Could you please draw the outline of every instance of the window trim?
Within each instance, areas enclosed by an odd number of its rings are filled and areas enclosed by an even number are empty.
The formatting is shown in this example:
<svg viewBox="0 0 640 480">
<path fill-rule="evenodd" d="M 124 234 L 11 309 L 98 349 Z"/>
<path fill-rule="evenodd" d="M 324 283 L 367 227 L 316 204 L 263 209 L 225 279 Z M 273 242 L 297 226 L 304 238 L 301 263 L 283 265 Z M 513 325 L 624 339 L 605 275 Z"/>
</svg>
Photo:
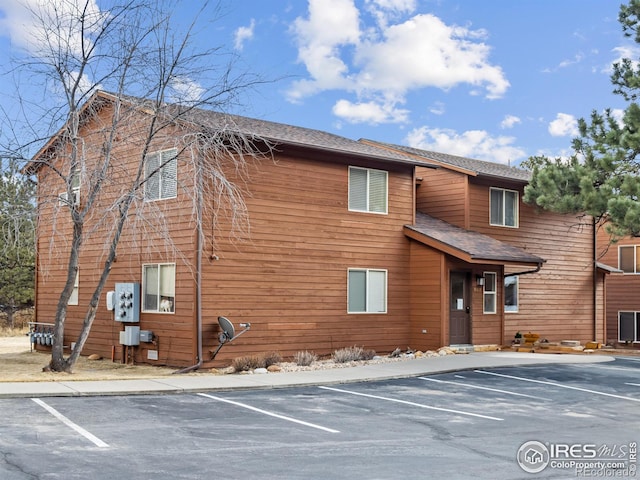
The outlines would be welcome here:
<svg viewBox="0 0 640 480">
<path fill-rule="evenodd" d="M 382 215 L 388 215 L 389 209 L 389 175 L 388 171 L 384 170 L 353 166 L 348 166 L 348 210 L 352 212 L 367 213 Z M 351 172 L 355 170 L 365 171 L 367 174 L 365 198 L 366 196 L 366 208 L 364 209 L 352 208 L 352 176 Z M 377 172 L 384 173 L 385 178 L 384 193 L 384 211 L 379 211 L 371 210 L 371 198 L 370 194 L 371 190 L 371 172 Z"/>
<path fill-rule="evenodd" d="M 620 329 L 621 314 L 626 313 L 630 313 L 634 314 L 633 324 L 634 330 L 634 340 L 631 340 L 632 343 L 640 343 L 640 311 L 624 310 L 620 310 L 622 311 L 618 311 L 617 322 L 618 320 L 617 328 L 618 326 L 618 343 L 625 343 L 630 340 L 623 340 L 620 338 L 621 328 Z"/>
<path fill-rule="evenodd" d="M 640 274 L 638 267 L 640 251 L 640 245 L 635 244 L 631 245 L 618 245 L 618 269 L 622 271 L 625 275 L 636 275 Z M 626 271 L 622 269 L 621 260 L 621 254 L 623 248 L 632 248 L 634 253 L 633 262 L 634 267 L 634 271 Z"/>
<path fill-rule="evenodd" d="M 160 150 L 148 153 L 145 157 L 145 169 L 144 200 L 148 202 L 160 201 L 172 199 L 177 197 L 177 182 L 178 168 L 177 159 L 178 153 L 176 148 L 171 148 L 169 149 Z M 163 186 L 163 171 L 175 162 L 175 179 L 173 179 L 175 185 L 173 195 L 162 196 Z M 164 154 L 168 154 L 172 157 L 163 166 L 159 166 L 157 171 L 153 174 L 149 175 L 148 169 L 148 162 L 151 157 L 159 156 L 160 160 L 159 160 L 162 165 Z M 158 175 L 158 197 L 152 197 L 149 196 L 148 188 L 151 177 L 156 175 Z"/>
<path fill-rule="evenodd" d="M 504 313 L 519 313 L 519 290 L 520 292 L 519 283 L 519 275 L 505 275 L 503 280 L 504 296 L 503 302 L 504 304 Z M 509 307 L 513 307 L 510 309 L 508 309 L 506 304 L 507 296 L 506 292 L 507 288 L 507 279 L 515 279 L 515 305 Z"/>
<path fill-rule="evenodd" d="M 490 187 L 489 192 L 489 224 L 492 226 L 508 228 L 519 228 L 519 215 L 520 195 L 520 191 L 497 187 Z M 498 191 L 502 192 L 503 201 L 503 205 L 501 213 L 502 223 L 492 223 L 492 191 Z M 506 207 L 505 197 L 507 192 L 515 193 L 515 221 L 513 225 L 506 224 Z"/>
<path fill-rule="evenodd" d="M 497 272 L 483 272 L 484 281 L 483 288 L 483 314 L 497 314 L 498 309 L 497 306 L 497 298 L 498 300 L 497 291 Z M 495 277 L 493 283 L 495 289 L 491 290 L 487 290 L 488 284 L 487 278 L 491 276 Z M 486 299 L 489 297 L 493 297 L 493 311 L 487 309 L 487 304 Z"/>
<path fill-rule="evenodd" d="M 176 294 L 175 290 L 176 280 L 176 264 L 169 262 L 160 262 L 156 263 L 142 263 L 142 281 L 141 290 L 142 294 L 141 303 L 141 312 L 144 313 L 169 314 L 175 314 L 176 310 Z M 160 309 L 161 299 L 161 287 L 160 283 L 162 276 L 160 273 L 162 266 L 173 266 L 174 271 L 173 282 L 173 301 L 170 311 L 164 311 Z M 146 280 L 145 269 L 148 267 L 156 267 L 158 272 L 157 289 L 157 305 L 156 310 L 146 309 Z"/>
<path fill-rule="evenodd" d="M 368 268 L 348 268 L 347 273 L 347 314 L 386 314 L 388 309 L 388 270 L 384 269 Z M 365 299 L 365 310 L 363 311 L 350 310 L 351 291 L 350 290 L 350 279 L 351 272 L 365 272 L 365 283 L 364 287 Z M 383 273 L 384 275 L 384 282 L 383 289 L 384 287 L 383 310 L 381 311 L 370 311 L 370 300 L 369 296 L 373 293 L 370 289 L 371 283 L 369 279 L 372 272 Z"/>
</svg>

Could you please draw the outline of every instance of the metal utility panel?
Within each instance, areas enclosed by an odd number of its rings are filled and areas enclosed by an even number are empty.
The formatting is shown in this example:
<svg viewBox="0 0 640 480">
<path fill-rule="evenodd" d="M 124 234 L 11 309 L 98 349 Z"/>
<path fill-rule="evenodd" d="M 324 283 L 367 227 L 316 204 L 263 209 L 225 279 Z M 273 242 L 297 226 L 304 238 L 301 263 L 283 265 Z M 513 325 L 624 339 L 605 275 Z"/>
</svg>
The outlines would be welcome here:
<svg viewBox="0 0 640 480">
<path fill-rule="evenodd" d="M 115 303 L 114 307 L 115 315 L 115 320 L 121 322 L 139 322 L 140 308 L 140 283 L 115 283 Z"/>
<path fill-rule="evenodd" d="M 136 346 L 140 344 L 140 326 L 126 326 L 124 331 L 120 331 L 120 344 L 128 346 Z"/>
</svg>

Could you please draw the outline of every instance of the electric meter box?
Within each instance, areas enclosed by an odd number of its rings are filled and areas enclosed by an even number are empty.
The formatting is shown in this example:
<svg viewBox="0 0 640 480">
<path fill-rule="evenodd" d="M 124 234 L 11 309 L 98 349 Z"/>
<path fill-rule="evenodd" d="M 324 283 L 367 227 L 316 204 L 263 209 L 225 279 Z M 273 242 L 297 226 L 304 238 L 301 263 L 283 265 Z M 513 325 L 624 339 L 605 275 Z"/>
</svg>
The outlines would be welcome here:
<svg viewBox="0 0 640 480">
<path fill-rule="evenodd" d="M 140 342 L 151 343 L 153 340 L 153 332 L 149 330 L 140 330 Z"/>
<path fill-rule="evenodd" d="M 116 283 L 115 285 L 114 306 L 115 320 L 121 322 L 139 322 L 140 310 L 140 283 Z"/>
<path fill-rule="evenodd" d="M 127 346 L 136 346 L 140 344 L 140 326 L 126 326 L 124 331 L 120 331 L 119 339 L 121 344 Z"/>
</svg>

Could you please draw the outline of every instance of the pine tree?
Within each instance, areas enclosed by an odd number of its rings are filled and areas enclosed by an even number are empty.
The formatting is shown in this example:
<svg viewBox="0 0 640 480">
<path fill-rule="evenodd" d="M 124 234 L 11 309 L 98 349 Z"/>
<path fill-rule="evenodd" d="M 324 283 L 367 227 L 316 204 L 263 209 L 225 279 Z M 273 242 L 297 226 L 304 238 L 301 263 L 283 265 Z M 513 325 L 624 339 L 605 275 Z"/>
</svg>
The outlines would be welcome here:
<svg viewBox="0 0 640 480">
<path fill-rule="evenodd" d="M 615 64 L 611 78 L 615 94 L 621 95 L 628 103 L 621 120 L 609 108 L 602 113 L 593 111 L 589 120 L 579 119 L 579 136 L 571 142 L 574 153 L 570 159 L 539 157 L 531 158 L 524 164 L 532 170 L 532 180 L 525 190 L 524 201 L 558 213 L 573 213 L 591 215 L 596 221 L 607 220 L 610 232 L 616 237 L 640 234 L 640 107 L 637 102 L 640 91 L 640 67 L 637 61 L 627 58 Z M 624 35 L 640 43 L 640 0 L 630 0 L 629 4 L 621 6 L 618 19 L 622 26 Z"/>
</svg>

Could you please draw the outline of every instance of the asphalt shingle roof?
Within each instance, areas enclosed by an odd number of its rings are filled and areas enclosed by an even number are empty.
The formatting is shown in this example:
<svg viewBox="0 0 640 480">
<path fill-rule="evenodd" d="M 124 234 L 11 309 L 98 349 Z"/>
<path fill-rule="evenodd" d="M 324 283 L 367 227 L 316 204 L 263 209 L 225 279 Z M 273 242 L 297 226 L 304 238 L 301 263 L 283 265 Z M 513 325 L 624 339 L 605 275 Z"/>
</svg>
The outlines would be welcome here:
<svg viewBox="0 0 640 480">
<path fill-rule="evenodd" d="M 518 181 L 527 182 L 531 179 L 531 172 L 522 169 L 492 162 L 474 159 L 452 155 L 405 146 L 379 142 L 372 140 L 361 140 L 369 144 L 377 144 L 412 155 L 421 157 L 428 162 L 429 160 L 439 162 L 467 170 L 474 173 L 479 176 L 489 176 Z"/>
<path fill-rule="evenodd" d="M 419 233 L 435 240 L 439 243 L 453 248 L 468 256 L 472 259 L 480 261 L 484 260 L 497 261 L 508 263 L 542 264 L 545 260 L 522 249 L 500 241 L 487 235 L 461 228 L 417 211 L 415 225 L 405 225 L 406 228 Z"/>
</svg>

